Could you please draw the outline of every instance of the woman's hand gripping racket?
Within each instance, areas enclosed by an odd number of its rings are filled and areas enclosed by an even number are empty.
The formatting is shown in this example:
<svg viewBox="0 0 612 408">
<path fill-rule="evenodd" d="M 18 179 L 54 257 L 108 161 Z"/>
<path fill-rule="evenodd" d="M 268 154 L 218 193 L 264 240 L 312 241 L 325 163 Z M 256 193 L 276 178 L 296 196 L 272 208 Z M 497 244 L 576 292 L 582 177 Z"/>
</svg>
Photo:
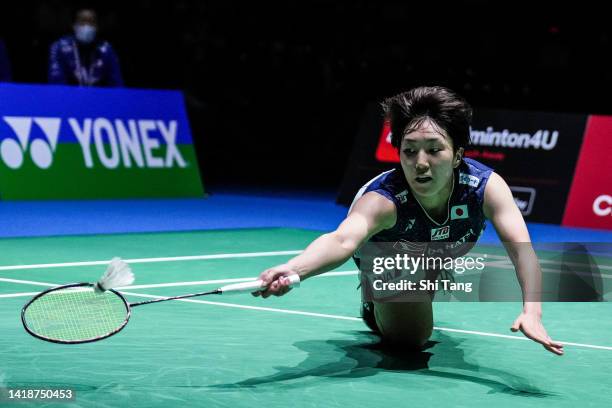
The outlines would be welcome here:
<svg viewBox="0 0 612 408">
<path fill-rule="evenodd" d="M 172 300 L 209 295 L 215 295 L 261 291 L 267 288 L 261 280 L 257 280 L 223 286 L 212 291 L 169 297 L 134 303 L 128 303 L 122 294 L 111 288 L 129 285 L 135 280 L 128 264 L 118 258 L 113 258 L 102 278 L 97 283 L 78 283 L 55 287 L 40 293 L 30 300 L 22 309 L 21 317 L 25 330 L 33 336 L 46 341 L 65 344 L 74 344 L 92 342 L 107 338 L 121 331 L 128 324 L 132 307 Z M 287 276 L 291 287 L 298 287 L 300 282 L 299 275 Z"/>
</svg>

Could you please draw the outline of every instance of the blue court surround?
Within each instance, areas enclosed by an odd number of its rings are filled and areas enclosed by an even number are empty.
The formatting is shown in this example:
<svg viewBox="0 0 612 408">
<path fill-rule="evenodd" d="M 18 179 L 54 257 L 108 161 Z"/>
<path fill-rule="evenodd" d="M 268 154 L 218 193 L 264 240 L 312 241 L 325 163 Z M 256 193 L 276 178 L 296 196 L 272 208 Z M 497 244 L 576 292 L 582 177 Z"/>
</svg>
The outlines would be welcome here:
<svg viewBox="0 0 612 408">
<path fill-rule="evenodd" d="M 20 237 L 149 232 L 249 228 L 284 227 L 328 231 L 336 228 L 346 214 L 347 208 L 337 204 L 333 193 L 302 191 L 251 191 L 218 190 L 206 198 L 198 199 L 95 200 L 73 201 L 26 201 L 0 202 L 0 237 Z M 612 242 L 612 231 L 560 227 L 553 225 L 530 223 L 529 228 L 533 242 Z M 499 242 L 492 226 L 488 225 L 481 239 L 480 243 L 492 243 Z"/>
</svg>

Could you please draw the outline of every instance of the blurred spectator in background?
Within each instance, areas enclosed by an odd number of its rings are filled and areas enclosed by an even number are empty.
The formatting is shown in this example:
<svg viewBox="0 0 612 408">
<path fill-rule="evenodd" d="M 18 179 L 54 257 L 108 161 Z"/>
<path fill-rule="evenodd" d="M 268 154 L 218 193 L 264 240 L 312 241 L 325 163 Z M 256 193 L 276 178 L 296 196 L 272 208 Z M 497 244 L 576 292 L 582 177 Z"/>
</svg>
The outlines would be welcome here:
<svg viewBox="0 0 612 408">
<path fill-rule="evenodd" d="M 10 64 L 4 41 L 0 37 L 0 82 L 7 82 L 11 81 L 11 77 Z"/>
<path fill-rule="evenodd" d="M 68 35 L 51 44 L 48 77 L 49 83 L 56 84 L 64 84 L 84 86 L 103 86 L 114 87 L 123 86 L 122 78 L 117 55 L 109 43 L 98 38 L 97 33 L 97 16 L 95 11 L 90 9 L 81 9 L 76 14 L 73 27 L 75 35 Z"/>
</svg>

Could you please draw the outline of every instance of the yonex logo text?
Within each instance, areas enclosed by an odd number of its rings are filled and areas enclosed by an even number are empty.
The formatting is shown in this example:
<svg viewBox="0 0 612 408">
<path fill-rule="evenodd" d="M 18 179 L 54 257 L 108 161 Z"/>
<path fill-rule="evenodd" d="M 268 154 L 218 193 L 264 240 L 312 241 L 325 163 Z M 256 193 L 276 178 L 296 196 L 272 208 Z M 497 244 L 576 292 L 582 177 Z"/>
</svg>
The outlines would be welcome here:
<svg viewBox="0 0 612 408">
<path fill-rule="evenodd" d="M 178 121 L 146 120 L 129 119 L 131 120 L 99 118 L 67 119 L 68 126 L 62 126 L 62 118 L 3 116 L 3 121 L 11 128 L 13 135 L 0 135 L 4 139 L 0 143 L 0 158 L 10 169 L 19 169 L 23 164 L 25 155 L 28 150 L 35 165 L 42 169 L 51 167 L 60 135 L 63 141 L 74 139 L 80 146 L 85 167 L 94 168 L 94 152 L 102 166 L 109 169 L 115 169 L 121 164 L 125 167 L 167 168 L 176 165 L 184 169 L 187 165 L 176 145 Z M 164 157 L 159 157 L 162 139 L 166 149 Z"/>
</svg>

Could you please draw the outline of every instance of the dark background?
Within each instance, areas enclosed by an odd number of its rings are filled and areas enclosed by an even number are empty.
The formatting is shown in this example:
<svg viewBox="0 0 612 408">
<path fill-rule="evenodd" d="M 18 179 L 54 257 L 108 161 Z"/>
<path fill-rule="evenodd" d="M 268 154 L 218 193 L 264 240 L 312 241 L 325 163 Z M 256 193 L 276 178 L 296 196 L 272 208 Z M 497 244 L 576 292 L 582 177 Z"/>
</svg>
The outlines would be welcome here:
<svg viewBox="0 0 612 408">
<path fill-rule="evenodd" d="M 476 107 L 611 114 L 612 69 L 609 14 L 595 2 L 572 2 L 568 4 L 530 1 L 492 2 L 459 0 L 452 2 L 375 1 L 264 1 L 256 2 L 196 0 L 163 1 L 159 0 L 67 2 L 63 0 L 3 2 L 0 14 L 0 36 L 6 41 L 15 82 L 45 83 L 49 44 L 70 30 L 75 9 L 92 6 L 99 12 L 100 36 L 109 40 L 118 52 L 127 87 L 183 89 L 206 187 L 238 185 L 336 189 L 339 185 L 366 104 L 418 85 L 444 85 L 458 91 Z"/>
</svg>

